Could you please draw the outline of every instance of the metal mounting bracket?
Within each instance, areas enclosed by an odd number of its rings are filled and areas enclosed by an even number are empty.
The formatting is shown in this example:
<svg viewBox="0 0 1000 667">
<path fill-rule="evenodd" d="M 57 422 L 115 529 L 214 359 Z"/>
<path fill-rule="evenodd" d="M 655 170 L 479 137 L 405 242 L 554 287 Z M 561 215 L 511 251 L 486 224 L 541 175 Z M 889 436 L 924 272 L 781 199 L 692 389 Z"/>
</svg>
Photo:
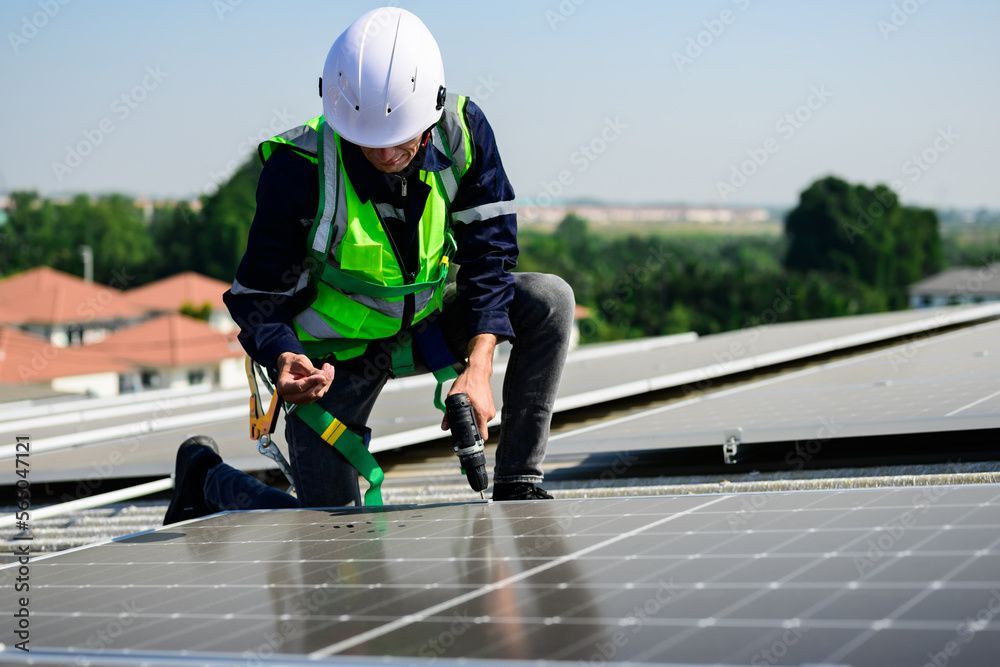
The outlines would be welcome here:
<svg viewBox="0 0 1000 667">
<path fill-rule="evenodd" d="M 723 443 L 723 460 L 725 464 L 729 465 L 738 463 L 740 451 L 739 450 L 742 443 L 742 428 L 737 428 L 733 429 L 729 429 L 724 432 Z"/>
</svg>

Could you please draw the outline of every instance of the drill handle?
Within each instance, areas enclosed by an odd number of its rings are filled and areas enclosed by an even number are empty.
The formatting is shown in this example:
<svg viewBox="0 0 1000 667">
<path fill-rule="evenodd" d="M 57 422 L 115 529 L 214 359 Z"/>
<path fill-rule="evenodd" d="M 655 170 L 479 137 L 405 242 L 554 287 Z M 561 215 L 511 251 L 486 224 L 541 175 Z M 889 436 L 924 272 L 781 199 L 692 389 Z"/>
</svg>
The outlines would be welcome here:
<svg viewBox="0 0 1000 667">
<path fill-rule="evenodd" d="M 484 443 L 483 439 L 478 429 L 472 404 L 467 395 L 463 393 L 458 393 L 447 396 L 445 403 L 447 419 L 457 448 L 462 449 Z"/>
</svg>

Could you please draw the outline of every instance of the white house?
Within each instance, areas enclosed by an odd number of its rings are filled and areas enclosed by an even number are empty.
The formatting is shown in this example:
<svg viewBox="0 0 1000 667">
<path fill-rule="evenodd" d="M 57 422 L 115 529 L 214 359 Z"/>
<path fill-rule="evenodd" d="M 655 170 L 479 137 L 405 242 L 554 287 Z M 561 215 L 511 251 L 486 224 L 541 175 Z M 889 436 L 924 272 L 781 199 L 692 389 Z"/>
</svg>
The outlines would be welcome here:
<svg viewBox="0 0 1000 667">
<path fill-rule="evenodd" d="M 984 267 L 961 267 L 947 270 L 913 284 L 909 289 L 910 303 L 912 308 L 917 308 L 947 305 L 1000 301 L 1000 262 Z"/>
<path fill-rule="evenodd" d="M 129 364 L 111 358 L 97 351 L 88 348 L 74 347 L 70 348 L 53 346 L 47 340 L 12 327 L 0 326 L 0 384 L 25 388 L 25 395 L 35 395 L 38 388 L 45 387 L 57 392 L 77 393 L 95 396 L 114 396 L 120 392 L 120 378 L 133 370 Z"/>
</svg>

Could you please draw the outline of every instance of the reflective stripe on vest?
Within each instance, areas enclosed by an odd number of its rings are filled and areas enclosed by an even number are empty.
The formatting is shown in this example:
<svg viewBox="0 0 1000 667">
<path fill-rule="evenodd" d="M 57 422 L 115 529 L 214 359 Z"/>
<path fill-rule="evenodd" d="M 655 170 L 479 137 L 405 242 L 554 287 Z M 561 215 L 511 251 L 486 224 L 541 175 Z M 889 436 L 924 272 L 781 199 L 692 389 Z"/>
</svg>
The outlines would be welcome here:
<svg viewBox="0 0 1000 667">
<path fill-rule="evenodd" d="M 277 146 L 284 145 L 313 162 L 317 163 L 317 144 L 318 136 L 316 130 L 323 117 L 318 116 L 311 119 L 304 124 L 283 133 L 261 143 L 258 148 L 258 154 L 262 164 L 268 160 Z"/>
</svg>

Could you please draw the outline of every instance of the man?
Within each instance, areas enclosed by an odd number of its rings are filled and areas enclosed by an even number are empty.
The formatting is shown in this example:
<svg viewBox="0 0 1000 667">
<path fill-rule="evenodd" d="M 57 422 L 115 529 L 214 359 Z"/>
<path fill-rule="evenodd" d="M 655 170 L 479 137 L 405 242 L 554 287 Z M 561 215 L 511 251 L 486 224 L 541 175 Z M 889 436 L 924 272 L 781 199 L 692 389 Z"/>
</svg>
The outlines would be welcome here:
<svg viewBox="0 0 1000 667">
<path fill-rule="evenodd" d="M 494 347 L 505 338 L 513 343 L 504 383 L 502 423 L 494 476 L 493 500 L 551 498 L 538 484 L 558 384 L 567 351 L 574 307 L 572 291 L 562 279 L 548 274 L 512 273 L 518 255 L 514 194 L 503 167 L 491 127 L 475 102 L 446 92 L 439 47 L 425 25 L 409 11 L 382 7 L 360 17 L 332 44 L 319 85 L 325 115 L 260 144 L 260 158 L 264 161 L 247 248 L 225 302 L 240 328 L 240 340 L 250 357 L 270 372 L 279 395 L 296 409 L 287 419 L 285 433 L 298 499 L 277 491 L 222 463 L 210 439 L 200 436 L 183 443 L 178 453 L 174 498 L 165 523 L 224 509 L 360 504 L 358 474 L 371 432 L 365 423 L 387 378 L 431 370 L 441 379 L 459 371 L 449 393 L 467 393 L 483 436 L 495 412 L 490 382 Z M 450 264 L 458 264 L 457 290 L 444 290 Z"/>
</svg>

